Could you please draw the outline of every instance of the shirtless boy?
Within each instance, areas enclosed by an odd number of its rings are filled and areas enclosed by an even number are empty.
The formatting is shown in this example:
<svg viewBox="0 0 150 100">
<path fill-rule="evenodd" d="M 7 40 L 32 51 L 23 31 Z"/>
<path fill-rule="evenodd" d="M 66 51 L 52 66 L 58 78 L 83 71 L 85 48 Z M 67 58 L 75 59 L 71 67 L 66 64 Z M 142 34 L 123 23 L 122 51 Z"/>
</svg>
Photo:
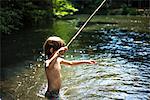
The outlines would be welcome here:
<svg viewBox="0 0 150 100">
<path fill-rule="evenodd" d="M 59 93 L 61 86 L 61 75 L 60 71 L 61 69 L 61 64 L 72 66 L 72 65 L 87 64 L 95 64 L 95 61 L 91 60 L 72 61 L 64 60 L 66 59 L 61 58 L 61 54 L 62 56 L 68 49 L 65 45 L 65 43 L 61 38 L 57 37 L 53 36 L 55 37 L 49 37 L 45 42 L 43 46 L 44 52 L 47 58 L 45 62 L 46 63 L 45 66 L 45 70 L 48 82 L 48 86 L 47 91 L 45 94 L 45 98 L 46 97 L 50 100 L 59 100 Z"/>
</svg>

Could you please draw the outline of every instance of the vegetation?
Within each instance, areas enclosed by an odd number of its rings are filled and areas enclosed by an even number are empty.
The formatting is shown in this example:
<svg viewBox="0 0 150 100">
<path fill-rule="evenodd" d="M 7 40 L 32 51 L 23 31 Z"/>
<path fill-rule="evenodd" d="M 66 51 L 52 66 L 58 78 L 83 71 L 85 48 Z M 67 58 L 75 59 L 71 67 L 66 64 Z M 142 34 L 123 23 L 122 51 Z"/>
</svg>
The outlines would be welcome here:
<svg viewBox="0 0 150 100">
<path fill-rule="evenodd" d="M 83 32 L 96 31 L 102 30 L 107 29 L 105 30 L 117 29 L 126 30 L 135 32 L 146 33 L 150 33 L 149 28 L 149 19 L 150 17 L 140 16 L 128 16 L 120 15 L 116 16 L 116 15 L 103 16 L 95 15 L 93 18 L 84 29 Z M 81 14 L 77 16 L 74 16 L 80 18 L 80 23 L 78 24 L 82 23 L 80 24 L 84 23 L 87 17 L 87 15 L 85 14 L 81 15 Z M 78 26 L 80 26 L 79 24 Z"/>
<path fill-rule="evenodd" d="M 68 15 L 72 15 L 74 12 L 78 11 L 77 13 L 81 14 L 86 13 L 91 14 L 93 11 L 103 0 L 1 0 L 0 13 L 0 29 L 1 33 L 8 34 L 10 34 L 16 31 L 17 31 L 25 25 L 37 25 L 41 23 L 39 22 L 46 20 L 46 21 L 53 18 L 61 18 Z M 132 5 L 122 1 L 114 2 L 117 0 L 108 0 L 101 10 L 100 14 L 107 15 L 140 15 L 144 14 L 140 12 L 134 7 L 133 9 Z M 112 4 L 115 2 L 115 5 Z M 120 3 L 119 5 L 118 7 L 118 3 Z M 147 14 L 149 13 L 148 11 Z"/>
<path fill-rule="evenodd" d="M 68 15 L 72 15 L 73 13 L 74 12 L 79 11 L 73 7 L 71 3 L 70 3 L 66 0 L 53 0 L 52 5 L 53 3 L 53 14 L 58 17 L 61 18 L 63 16 Z"/>
<path fill-rule="evenodd" d="M 107 15 L 141 15 L 141 13 L 135 8 L 128 7 L 126 4 L 121 5 L 121 8 L 117 9 L 109 9 Z"/>
<path fill-rule="evenodd" d="M 5 34 L 10 34 L 15 31 L 19 30 L 22 26 L 26 24 L 30 25 L 35 24 L 39 24 L 41 20 L 48 19 L 52 19 L 54 16 L 60 18 L 63 16 L 71 14 L 73 14 L 73 12 L 77 11 L 69 1 L 65 0 L 36 0 L 38 1 L 34 0 L 3 0 L 1 1 L 0 16 L 0 21 L 1 19 L 0 27 L 0 31 Z M 28 23 L 29 21 L 30 23 L 30 24 Z"/>
<path fill-rule="evenodd" d="M 21 19 L 22 21 L 22 12 L 21 11 L 17 9 L 5 8 L 1 8 L 0 11 L 0 16 L 1 14 L 0 19 L 0 23 L 1 21 L 0 26 L 0 30 L 2 33 L 6 33 L 9 34 L 13 31 L 15 30 L 19 30 L 19 27 L 22 26 Z"/>
</svg>

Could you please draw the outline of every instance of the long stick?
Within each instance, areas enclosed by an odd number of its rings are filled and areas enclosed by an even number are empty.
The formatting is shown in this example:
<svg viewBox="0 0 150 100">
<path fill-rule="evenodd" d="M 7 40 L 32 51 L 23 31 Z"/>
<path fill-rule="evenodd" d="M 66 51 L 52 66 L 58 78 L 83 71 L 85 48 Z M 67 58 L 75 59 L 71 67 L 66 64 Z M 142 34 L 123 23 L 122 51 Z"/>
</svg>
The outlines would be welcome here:
<svg viewBox="0 0 150 100">
<path fill-rule="evenodd" d="M 83 25 L 74 36 L 75 37 L 71 37 L 73 38 L 68 42 L 67 47 L 68 47 L 79 34 L 83 29 L 86 25 L 92 18 L 95 14 L 102 6 L 106 1 L 107 0 L 104 0 L 93 13 L 86 21 Z"/>
</svg>

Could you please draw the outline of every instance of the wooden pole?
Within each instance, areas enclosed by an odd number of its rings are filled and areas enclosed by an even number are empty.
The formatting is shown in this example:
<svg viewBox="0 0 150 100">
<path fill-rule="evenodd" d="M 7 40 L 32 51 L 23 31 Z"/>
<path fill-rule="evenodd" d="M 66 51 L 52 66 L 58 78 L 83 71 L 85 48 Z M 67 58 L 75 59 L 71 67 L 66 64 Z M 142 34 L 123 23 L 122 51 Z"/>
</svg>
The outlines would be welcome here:
<svg viewBox="0 0 150 100">
<path fill-rule="evenodd" d="M 104 0 L 98 7 L 92 14 L 86 21 L 82 26 L 72 38 L 68 43 L 67 46 L 68 47 L 73 41 L 80 33 L 84 28 L 86 25 L 92 18 L 95 14 L 102 6 L 106 1 L 107 0 Z"/>
</svg>

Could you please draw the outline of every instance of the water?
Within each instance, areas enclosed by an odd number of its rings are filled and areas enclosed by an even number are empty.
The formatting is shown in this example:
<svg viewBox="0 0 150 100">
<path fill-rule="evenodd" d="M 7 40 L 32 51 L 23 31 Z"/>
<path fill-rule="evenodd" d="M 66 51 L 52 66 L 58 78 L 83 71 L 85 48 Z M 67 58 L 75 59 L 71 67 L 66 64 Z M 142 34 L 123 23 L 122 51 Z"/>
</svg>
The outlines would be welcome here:
<svg viewBox="0 0 150 100">
<path fill-rule="evenodd" d="M 68 90 L 66 94 L 68 99 L 79 100 L 86 99 L 91 100 L 104 99 L 108 100 L 110 99 L 133 100 L 149 100 L 150 98 L 150 60 L 149 62 L 150 56 L 150 45 L 149 43 L 150 35 L 145 33 L 142 34 L 133 32 L 128 32 L 124 30 L 114 29 L 111 30 L 96 31 L 92 33 L 90 33 L 91 36 L 94 36 L 89 40 L 84 41 L 90 44 L 85 46 L 85 49 L 81 49 L 75 52 L 79 52 L 80 59 L 85 59 L 89 58 L 97 60 L 97 65 L 84 65 L 74 69 L 73 68 L 71 76 L 67 79 L 65 79 L 64 84 L 68 86 Z M 86 40 L 88 34 L 86 33 L 82 33 L 84 34 L 80 35 L 77 41 L 81 41 L 84 43 L 85 42 L 81 40 Z M 97 44 L 93 43 L 93 41 L 99 39 L 98 43 Z M 104 42 L 99 42 L 99 41 L 103 41 Z"/>
<path fill-rule="evenodd" d="M 71 45 L 68 52 L 64 55 L 65 59 L 72 60 L 93 59 L 97 61 L 97 64 L 93 65 L 81 65 L 76 67 L 70 68 L 63 66 L 62 69 L 62 88 L 60 94 L 62 99 L 69 100 L 113 100 L 117 99 L 122 100 L 150 100 L 150 41 L 150 34 L 143 32 L 143 33 L 131 31 L 123 30 L 119 28 L 103 29 L 91 30 L 89 24 L 88 30 L 83 31 Z M 47 82 L 45 76 L 43 64 L 39 52 L 33 54 L 28 51 L 31 49 L 35 49 L 35 52 L 39 50 L 45 38 L 49 36 L 49 33 L 54 34 L 60 36 L 68 42 L 70 37 L 74 35 L 72 34 L 78 29 L 76 20 L 59 20 L 55 21 L 52 27 L 52 30 L 49 30 L 49 26 L 46 28 L 35 29 L 29 32 L 33 32 L 37 35 L 32 34 L 28 36 L 29 37 L 34 36 L 32 37 L 38 38 L 35 36 L 41 37 L 38 42 L 35 43 L 37 46 L 31 48 L 27 48 L 27 50 L 25 53 L 29 54 L 27 58 L 19 62 L 16 61 L 17 64 L 10 64 L 9 67 L 4 68 L 2 73 L 3 73 L 5 77 L 1 82 L 2 89 L 1 94 L 2 100 L 26 100 L 24 99 L 33 100 L 45 100 L 43 95 L 47 86 Z M 30 41 L 34 39 L 33 38 L 28 40 Z M 33 58 L 28 60 L 28 57 Z M 34 57 L 31 56 L 34 55 Z"/>
</svg>

